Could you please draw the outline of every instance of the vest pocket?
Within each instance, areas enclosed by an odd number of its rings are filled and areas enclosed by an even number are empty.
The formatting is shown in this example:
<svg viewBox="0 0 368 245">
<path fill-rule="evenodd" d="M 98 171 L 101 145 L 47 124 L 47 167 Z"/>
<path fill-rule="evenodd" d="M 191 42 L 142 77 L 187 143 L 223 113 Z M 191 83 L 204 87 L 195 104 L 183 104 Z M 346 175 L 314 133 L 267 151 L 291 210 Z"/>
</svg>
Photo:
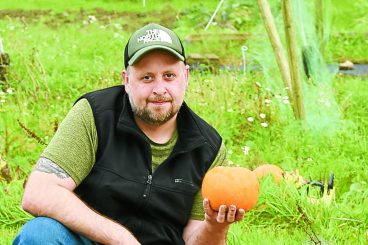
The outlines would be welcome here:
<svg viewBox="0 0 368 245">
<path fill-rule="evenodd" d="M 156 188 L 164 190 L 169 192 L 178 193 L 189 196 L 192 196 L 196 194 L 200 189 L 195 183 L 185 179 L 180 178 L 176 178 L 172 180 L 171 179 L 171 183 L 165 186 L 161 185 L 155 185 Z"/>
<path fill-rule="evenodd" d="M 183 184 L 188 185 L 192 187 L 195 187 L 195 184 L 192 182 L 184 179 L 178 178 L 173 180 L 175 181 L 174 182 L 177 184 Z"/>
</svg>

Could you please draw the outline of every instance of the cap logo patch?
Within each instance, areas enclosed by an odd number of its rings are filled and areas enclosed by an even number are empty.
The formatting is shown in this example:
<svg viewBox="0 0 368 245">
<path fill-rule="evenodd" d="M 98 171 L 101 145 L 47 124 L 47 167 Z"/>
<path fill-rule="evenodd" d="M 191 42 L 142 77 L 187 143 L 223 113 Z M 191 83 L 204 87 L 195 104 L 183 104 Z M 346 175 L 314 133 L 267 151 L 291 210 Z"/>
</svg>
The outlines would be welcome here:
<svg viewBox="0 0 368 245">
<path fill-rule="evenodd" d="M 140 42 L 147 43 L 157 41 L 164 42 L 172 44 L 172 40 L 169 34 L 166 32 L 162 30 L 158 29 L 152 29 L 150 30 L 146 30 L 146 35 L 144 35 L 138 38 L 137 40 L 138 44 Z"/>
</svg>

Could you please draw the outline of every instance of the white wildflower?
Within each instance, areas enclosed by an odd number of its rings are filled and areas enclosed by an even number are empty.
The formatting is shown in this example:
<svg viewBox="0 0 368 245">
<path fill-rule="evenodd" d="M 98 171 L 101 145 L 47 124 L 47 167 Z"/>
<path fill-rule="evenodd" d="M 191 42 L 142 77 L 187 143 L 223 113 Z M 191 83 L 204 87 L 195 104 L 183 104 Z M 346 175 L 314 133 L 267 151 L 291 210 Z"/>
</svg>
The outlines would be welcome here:
<svg viewBox="0 0 368 245">
<path fill-rule="evenodd" d="M 259 114 L 260 118 L 264 119 L 265 117 L 266 119 L 266 114 L 262 113 Z"/>
<path fill-rule="evenodd" d="M 273 101 L 270 99 L 265 99 L 265 103 L 268 104 L 269 104 Z"/>
<path fill-rule="evenodd" d="M 91 15 L 89 15 L 88 18 L 90 23 L 94 23 L 98 20 L 97 19 L 95 16 Z"/>
<path fill-rule="evenodd" d="M 280 95 L 275 95 L 275 98 L 280 99 L 282 99 L 282 96 Z"/>
<path fill-rule="evenodd" d="M 253 122 L 254 120 L 254 118 L 252 117 L 248 117 L 247 120 L 249 122 Z"/>
<path fill-rule="evenodd" d="M 259 82 L 255 82 L 255 83 L 258 87 L 262 87 L 262 86 Z"/>
<path fill-rule="evenodd" d="M 268 124 L 266 122 L 262 122 L 261 125 L 261 126 L 266 128 L 267 126 L 268 128 Z"/>
<path fill-rule="evenodd" d="M 13 94 L 13 92 L 12 88 L 9 88 L 5 91 L 9 94 Z"/>
<path fill-rule="evenodd" d="M 122 28 L 122 27 L 119 23 L 115 23 L 114 26 L 116 29 L 121 30 Z"/>
<path fill-rule="evenodd" d="M 244 155 L 248 155 L 249 153 L 250 147 L 246 146 L 245 147 L 244 145 L 243 150 Z"/>
</svg>

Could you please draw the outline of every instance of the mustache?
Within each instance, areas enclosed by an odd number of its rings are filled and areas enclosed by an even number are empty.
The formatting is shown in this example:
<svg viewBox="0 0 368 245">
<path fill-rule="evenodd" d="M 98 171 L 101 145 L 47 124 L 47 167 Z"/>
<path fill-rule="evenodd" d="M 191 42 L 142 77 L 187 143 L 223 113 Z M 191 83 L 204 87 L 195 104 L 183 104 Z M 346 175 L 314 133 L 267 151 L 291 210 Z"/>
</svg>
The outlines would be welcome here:
<svg viewBox="0 0 368 245">
<path fill-rule="evenodd" d="M 156 96 L 149 98 L 148 101 L 151 102 L 168 102 L 172 101 L 171 97 L 165 96 Z"/>
</svg>

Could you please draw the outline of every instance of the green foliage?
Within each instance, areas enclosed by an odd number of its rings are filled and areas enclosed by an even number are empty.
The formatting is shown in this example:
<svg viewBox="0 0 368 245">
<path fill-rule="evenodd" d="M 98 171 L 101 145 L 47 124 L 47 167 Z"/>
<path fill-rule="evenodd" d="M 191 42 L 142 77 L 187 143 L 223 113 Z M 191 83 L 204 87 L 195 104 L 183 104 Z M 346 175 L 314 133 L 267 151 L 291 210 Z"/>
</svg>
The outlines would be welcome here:
<svg viewBox="0 0 368 245">
<path fill-rule="evenodd" d="M 0 195 L 1 199 L 0 218 L 1 216 L 0 223 L 1 226 L 18 226 L 22 224 L 26 221 L 30 219 L 30 215 L 22 210 L 20 205 L 22 200 L 20 198 L 23 191 L 22 184 L 23 181 L 13 181 L 12 185 L 6 185 L 5 183 L 1 183 L 0 190 L 1 190 Z M 16 203 L 18 205 L 13 205 Z"/>
<path fill-rule="evenodd" d="M 23 184 L 24 180 L 13 180 L 11 184 L 7 184 L 1 181 L 0 184 L 0 244 L 11 244 L 14 237 L 21 226 L 28 220 L 32 217 L 31 215 L 22 210 L 21 205 L 21 197 L 23 190 Z"/>
<path fill-rule="evenodd" d="M 253 2 L 241 2 L 233 0 L 225 1 L 224 2 L 215 18 L 214 17 L 213 25 L 221 28 L 222 29 L 226 29 L 234 31 L 246 31 L 251 25 L 255 23 L 255 19 L 253 18 L 255 6 L 257 5 Z M 195 28 L 200 29 L 204 29 L 210 18 L 214 12 L 215 8 L 213 9 L 209 8 L 207 3 L 202 3 L 195 5 L 186 7 L 183 11 L 180 21 L 190 25 L 196 22 Z"/>
<path fill-rule="evenodd" d="M 367 228 L 367 213 L 364 208 L 368 201 L 367 196 L 368 193 L 366 183 L 356 189 L 352 190 L 345 195 L 349 195 L 349 205 L 345 202 L 334 202 L 330 204 L 320 203 L 316 203 L 306 194 L 306 190 L 302 188 L 297 189 L 292 185 L 282 182 L 280 186 L 276 186 L 271 178 L 267 178 L 261 182 L 261 195 L 257 207 L 246 214 L 246 218 L 240 223 L 232 227 L 230 231 L 229 244 L 273 244 L 277 243 L 288 244 L 324 244 L 328 243 L 337 244 L 364 244 L 367 240 L 364 233 Z M 344 232 L 338 229 L 331 227 L 344 227 Z M 347 211 L 347 208 L 355 208 L 354 212 Z M 344 233 L 354 234 L 345 237 Z M 237 234 L 244 234 L 242 237 Z M 356 205 L 358 201 L 360 204 Z"/>
</svg>

